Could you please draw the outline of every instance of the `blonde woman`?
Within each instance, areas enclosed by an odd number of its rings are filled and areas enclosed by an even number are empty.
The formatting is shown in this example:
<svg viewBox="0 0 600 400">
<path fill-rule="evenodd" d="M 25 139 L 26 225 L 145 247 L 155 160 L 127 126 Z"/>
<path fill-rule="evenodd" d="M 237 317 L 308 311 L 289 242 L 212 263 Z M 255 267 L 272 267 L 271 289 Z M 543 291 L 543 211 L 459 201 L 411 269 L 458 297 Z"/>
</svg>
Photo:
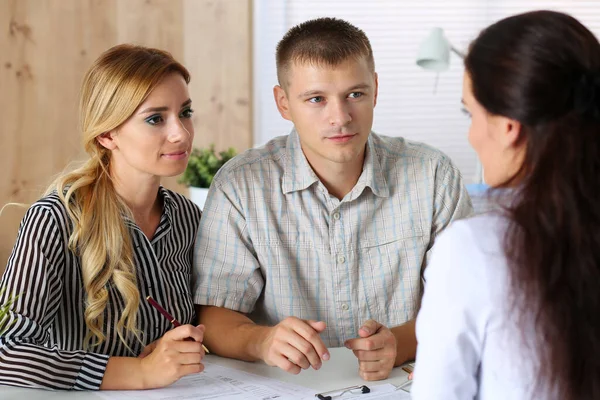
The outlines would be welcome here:
<svg viewBox="0 0 600 400">
<path fill-rule="evenodd" d="M 82 167 L 57 179 L 44 197 L 29 208 L 21 224 L 18 236 L 0 285 L 7 288 L 0 303 L 12 292 L 21 295 L 10 309 L 9 329 L 0 337 L 0 384 L 38 388 L 87 390 L 106 389 L 146 389 L 166 386 L 186 375 L 202 371 L 204 327 L 188 325 L 195 319 L 190 289 L 190 272 L 193 244 L 202 212 L 189 200 L 160 186 L 161 177 L 178 175 L 185 169 L 193 140 L 192 111 L 187 85 L 190 79 L 188 71 L 164 51 L 137 46 L 120 45 L 107 50 L 93 65 L 83 80 L 80 108 L 84 145 L 91 158 Z M 171 323 L 144 300 L 150 295 L 184 325 L 172 330 Z"/>
</svg>

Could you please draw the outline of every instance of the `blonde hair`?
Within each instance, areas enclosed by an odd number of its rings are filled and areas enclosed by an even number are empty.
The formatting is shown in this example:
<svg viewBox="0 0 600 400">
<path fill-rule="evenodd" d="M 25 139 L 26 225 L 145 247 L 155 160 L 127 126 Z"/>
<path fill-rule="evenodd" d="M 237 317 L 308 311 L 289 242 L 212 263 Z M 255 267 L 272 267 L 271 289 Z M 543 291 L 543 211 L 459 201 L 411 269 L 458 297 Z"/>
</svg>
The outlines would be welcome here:
<svg viewBox="0 0 600 400">
<path fill-rule="evenodd" d="M 108 300 L 107 285 L 112 284 L 119 293 L 124 307 L 116 327 L 116 331 L 121 341 L 129 348 L 126 339 L 133 336 L 142 342 L 137 325 L 137 315 L 140 301 L 132 243 L 128 227 L 123 217 L 133 218 L 131 211 L 115 191 L 109 170 L 110 152 L 97 141 L 98 136 L 117 128 L 129 118 L 161 80 L 168 74 L 173 72 L 180 73 L 188 83 L 190 78 L 188 71 L 167 52 L 146 47 L 124 44 L 112 47 L 101 55 L 86 73 L 82 85 L 79 111 L 84 148 L 91 158 L 81 167 L 56 179 L 47 190 L 47 194 L 56 192 L 64 204 L 73 226 L 67 247 L 80 257 L 83 283 L 86 294 L 85 321 L 88 330 L 85 346 L 102 344 L 106 338 L 104 330 L 104 313 Z"/>
</svg>

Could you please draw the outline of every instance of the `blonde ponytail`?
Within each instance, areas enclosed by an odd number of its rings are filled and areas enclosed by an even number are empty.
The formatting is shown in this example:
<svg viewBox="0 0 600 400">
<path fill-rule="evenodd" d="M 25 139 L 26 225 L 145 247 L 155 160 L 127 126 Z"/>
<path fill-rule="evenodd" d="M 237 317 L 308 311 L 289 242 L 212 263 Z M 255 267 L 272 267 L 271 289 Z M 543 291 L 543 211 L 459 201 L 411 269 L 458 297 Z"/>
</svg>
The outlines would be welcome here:
<svg viewBox="0 0 600 400">
<path fill-rule="evenodd" d="M 189 72 L 166 52 L 141 46 L 119 45 L 108 50 L 94 64 L 87 73 L 83 83 L 80 107 L 84 145 L 91 158 L 81 167 L 60 177 L 48 188 L 47 193 L 56 192 L 64 204 L 72 224 L 72 231 L 68 242 L 69 249 L 80 257 L 83 283 L 86 294 L 85 321 L 88 328 L 87 345 L 95 346 L 104 342 L 106 338 L 104 315 L 109 297 L 109 286 L 114 286 L 121 298 L 114 301 L 123 301 L 123 308 L 115 330 L 121 341 L 129 348 L 128 342 L 133 336 L 143 343 L 137 324 L 137 317 L 140 300 L 132 241 L 128 221 L 134 221 L 131 211 L 116 192 L 110 174 L 110 151 L 101 146 L 97 140 L 98 136 L 117 128 L 130 117 L 164 76 L 171 72 L 179 72 L 189 83 Z"/>
</svg>

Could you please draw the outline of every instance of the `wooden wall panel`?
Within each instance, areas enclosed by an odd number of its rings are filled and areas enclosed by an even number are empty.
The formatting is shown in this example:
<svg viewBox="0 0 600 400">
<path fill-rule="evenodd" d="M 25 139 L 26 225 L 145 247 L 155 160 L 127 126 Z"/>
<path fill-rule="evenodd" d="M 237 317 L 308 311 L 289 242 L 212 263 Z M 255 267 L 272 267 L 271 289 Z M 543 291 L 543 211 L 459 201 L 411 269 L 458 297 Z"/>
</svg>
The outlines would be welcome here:
<svg viewBox="0 0 600 400">
<path fill-rule="evenodd" d="M 183 51 L 185 39 L 183 35 L 184 28 L 183 23 L 183 17 L 182 0 L 120 0 L 117 15 L 119 28 L 118 37 L 118 43 L 134 43 L 168 50 L 180 62 L 184 63 L 184 55 Z"/>
<path fill-rule="evenodd" d="M 253 146 L 252 128 L 251 89 L 252 72 L 250 63 L 252 50 L 251 43 L 252 31 L 251 22 L 252 6 L 249 0 L 184 0 L 185 35 L 185 64 L 193 71 L 203 70 L 205 74 L 192 74 L 191 89 L 194 94 L 195 124 L 196 132 L 195 143 L 200 146 L 206 146 L 212 143 L 220 150 L 231 146 L 244 150 Z M 240 63 L 246 67 L 240 69 Z"/>
<path fill-rule="evenodd" d="M 3 155 L 0 159 L 0 206 L 10 202 L 34 203 L 54 177 L 71 163 L 87 157 L 81 148 L 77 108 L 80 83 L 86 70 L 102 51 L 116 44 L 127 42 L 162 48 L 169 51 L 190 70 L 192 77 L 190 92 L 196 112 L 194 119 L 196 134 L 195 146 L 215 143 L 219 149 L 231 146 L 244 150 L 252 145 L 251 96 L 251 0 L 0 0 L 0 133 L 0 145 Z M 7 208 L 0 216 L 0 273 L 11 250 L 23 210 Z M 186 189 L 176 183 L 176 177 L 164 180 L 165 186 L 186 194 Z"/>
</svg>

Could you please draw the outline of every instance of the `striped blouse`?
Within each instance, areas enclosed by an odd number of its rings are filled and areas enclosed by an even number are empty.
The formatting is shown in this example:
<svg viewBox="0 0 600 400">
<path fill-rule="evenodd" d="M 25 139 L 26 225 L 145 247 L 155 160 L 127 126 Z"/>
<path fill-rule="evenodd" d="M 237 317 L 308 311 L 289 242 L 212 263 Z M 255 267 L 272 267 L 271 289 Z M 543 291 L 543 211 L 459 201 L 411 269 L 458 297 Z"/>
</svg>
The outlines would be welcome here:
<svg viewBox="0 0 600 400">
<path fill-rule="evenodd" d="M 144 300 L 149 294 L 182 323 L 192 323 L 195 319 L 190 280 L 193 246 L 201 215 L 199 208 L 185 197 L 161 187 L 158 194 L 163 198 L 163 212 L 154 236 L 150 242 L 132 220 L 126 219 L 132 238 L 135 260 L 138 271 L 137 282 L 141 298 L 138 316 L 138 324 L 144 344 L 133 338 L 127 339 L 130 350 L 120 341 L 115 329 L 122 307 L 122 300 L 116 288 L 108 284 L 109 300 L 104 315 L 106 340 L 100 345 L 84 350 L 84 341 L 87 331 L 84 316 L 86 298 L 80 265 L 81 260 L 67 248 L 71 224 L 63 204 L 56 194 L 49 195 L 31 206 L 22 221 L 15 245 L 0 284 L 7 289 L 0 299 L 0 304 L 6 303 L 9 294 L 19 294 L 17 301 L 11 306 L 7 331 L 0 338 L 0 385 L 53 389 L 98 390 L 102 380 L 109 356 L 137 356 L 147 344 L 159 338 L 171 328 L 170 323 Z"/>
</svg>

